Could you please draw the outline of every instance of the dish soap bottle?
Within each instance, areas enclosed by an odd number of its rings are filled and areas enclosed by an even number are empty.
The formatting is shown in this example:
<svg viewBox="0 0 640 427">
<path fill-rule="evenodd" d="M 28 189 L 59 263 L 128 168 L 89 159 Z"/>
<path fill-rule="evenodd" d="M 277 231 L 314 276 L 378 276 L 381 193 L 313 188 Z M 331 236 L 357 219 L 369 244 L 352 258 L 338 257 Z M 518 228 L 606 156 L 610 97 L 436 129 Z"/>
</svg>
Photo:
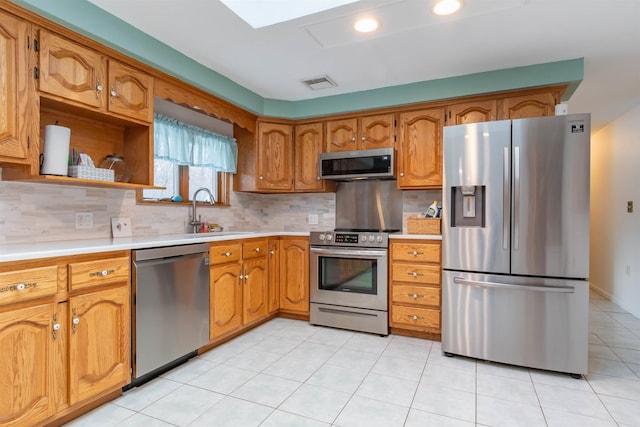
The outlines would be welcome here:
<svg viewBox="0 0 640 427">
<path fill-rule="evenodd" d="M 425 217 L 430 218 L 436 218 L 438 213 L 438 205 L 437 201 L 434 201 L 429 207 L 427 210 Z"/>
</svg>

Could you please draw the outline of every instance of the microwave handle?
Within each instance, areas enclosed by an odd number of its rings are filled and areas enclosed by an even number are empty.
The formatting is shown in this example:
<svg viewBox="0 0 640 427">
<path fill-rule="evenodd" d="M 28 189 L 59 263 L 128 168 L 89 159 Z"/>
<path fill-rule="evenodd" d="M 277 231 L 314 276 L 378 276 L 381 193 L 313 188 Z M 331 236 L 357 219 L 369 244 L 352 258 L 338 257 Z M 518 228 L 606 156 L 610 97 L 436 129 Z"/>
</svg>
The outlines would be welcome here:
<svg viewBox="0 0 640 427">
<path fill-rule="evenodd" d="M 387 255 L 387 250 L 375 250 L 367 249 L 369 250 L 353 249 L 322 248 L 314 247 L 310 247 L 310 252 L 315 254 L 335 256 L 346 256 L 350 257 L 357 256 L 382 257 Z"/>
</svg>

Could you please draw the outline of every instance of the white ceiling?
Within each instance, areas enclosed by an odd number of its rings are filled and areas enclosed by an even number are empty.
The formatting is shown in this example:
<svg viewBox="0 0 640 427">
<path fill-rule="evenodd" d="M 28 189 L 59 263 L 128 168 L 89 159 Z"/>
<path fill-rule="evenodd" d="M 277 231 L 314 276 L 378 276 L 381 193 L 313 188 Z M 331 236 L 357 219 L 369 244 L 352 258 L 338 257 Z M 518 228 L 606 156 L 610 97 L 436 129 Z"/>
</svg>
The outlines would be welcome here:
<svg viewBox="0 0 640 427">
<path fill-rule="evenodd" d="M 569 102 L 569 113 L 592 112 L 594 131 L 640 103 L 640 0 L 467 0 L 461 13 L 448 17 L 437 17 L 430 12 L 431 0 L 364 0 L 282 23 L 255 29 L 242 20 L 218 0 L 88 0 L 157 39 L 263 97 L 284 100 L 301 100 L 487 71 L 585 57 L 584 79 Z M 350 30 L 354 19 L 364 15 L 375 15 L 381 22 L 381 28 L 374 34 L 357 34 Z M 327 74 L 338 87 L 317 91 L 311 90 L 300 81 Z M 245 0 L 263 2 L 276 0 Z"/>
</svg>

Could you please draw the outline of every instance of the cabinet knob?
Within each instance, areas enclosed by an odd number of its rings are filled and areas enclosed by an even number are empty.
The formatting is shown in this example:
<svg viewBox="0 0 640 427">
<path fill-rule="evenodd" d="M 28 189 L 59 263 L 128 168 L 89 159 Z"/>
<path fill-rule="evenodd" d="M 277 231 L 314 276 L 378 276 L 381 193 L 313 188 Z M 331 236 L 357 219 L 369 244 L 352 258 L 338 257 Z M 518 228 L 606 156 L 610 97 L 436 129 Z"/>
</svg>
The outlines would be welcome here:
<svg viewBox="0 0 640 427">
<path fill-rule="evenodd" d="M 413 294 L 412 296 L 415 300 L 416 298 L 417 300 L 418 296 L 417 294 Z"/>
<path fill-rule="evenodd" d="M 403 171 L 401 171 L 400 174 L 401 177 L 404 177 L 405 175 Z"/>
<path fill-rule="evenodd" d="M 412 273 L 413 277 L 417 277 L 418 275 L 418 273 L 416 272 L 414 272 Z"/>
<path fill-rule="evenodd" d="M 271 250 L 270 253 L 272 255 L 274 255 L 275 251 L 273 250 Z"/>
<path fill-rule="evenodd" d="M 363 141 L 367 140 L 365 139 L 367 138 L 363 135 L 361 139 Z"/>
<path fill-rule="evenodd" d="M 74 325 L 76 325 L 80 323 L 80 319 L 76 317 L 72 319 L 72 321 Z"/>
<path fill-rule="evenodd" d="M 26 287 L 27 286 L 23 283 L 21 283 L 16 286 L 16 288 L 19 292 L 20 291 L 24 290 Z"/>
<path fill-rule="evenodd" d="M 355 134 L 352 138 L 352 142 L 353 140 L 355 143 L 356 139 L 356 137 Z"/>
<path fill-rule="evenodd" d="M 260 252 L 261 248 L 259 247 L 255 247 L 257 248 L 254 248 L 255 253 L 256 252 Z"/>
<path fill-rule="evenodd" d="M 231 252 L 227 252 L 229 251 L 226 252 L 221 255 L 227 257 L 231 256 Z"/>
<path fill-rule="evenodd" d="M 53 331 L 58 331 L 61 327 L 62 326 L 58 323 L 55 323 L 53 326 Z"/>
<path fill-rule="evenodd" d="M 259 176 L 259 180 L 263 180 L 263 176 Z"/>
<path fill-rule="evenodd" d="M 417 315 L 413 315 L 415 316 L 412 316 L 413 321 L 414 320 L 418 320 L 418 316 Z"/>
</svg>

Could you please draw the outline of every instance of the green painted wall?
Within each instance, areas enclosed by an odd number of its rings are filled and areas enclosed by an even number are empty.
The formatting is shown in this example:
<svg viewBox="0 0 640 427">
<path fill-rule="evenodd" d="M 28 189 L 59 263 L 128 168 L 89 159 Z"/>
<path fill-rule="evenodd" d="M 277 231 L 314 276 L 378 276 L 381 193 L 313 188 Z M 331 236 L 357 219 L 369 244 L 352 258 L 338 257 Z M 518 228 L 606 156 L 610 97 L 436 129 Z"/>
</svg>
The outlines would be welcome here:
<svg viewBox="0 0 640 427">
<path fill-rule="evenodd" d="M 584 63 L 583 58 L 473 74 L 332 96 L 300 101 L 287 101 L 264 98 L 214 71 L 209 69 L 97 7 L 86 0 L 12 0 L 13 2 L 130 56 L 230 102 L 258 115 L 295 119 L 437 100 L 516 89 L 565 84 L 570 85 L 564 96 L 564 100 L 568 100 L 583 79 Z"/>
</svg>

